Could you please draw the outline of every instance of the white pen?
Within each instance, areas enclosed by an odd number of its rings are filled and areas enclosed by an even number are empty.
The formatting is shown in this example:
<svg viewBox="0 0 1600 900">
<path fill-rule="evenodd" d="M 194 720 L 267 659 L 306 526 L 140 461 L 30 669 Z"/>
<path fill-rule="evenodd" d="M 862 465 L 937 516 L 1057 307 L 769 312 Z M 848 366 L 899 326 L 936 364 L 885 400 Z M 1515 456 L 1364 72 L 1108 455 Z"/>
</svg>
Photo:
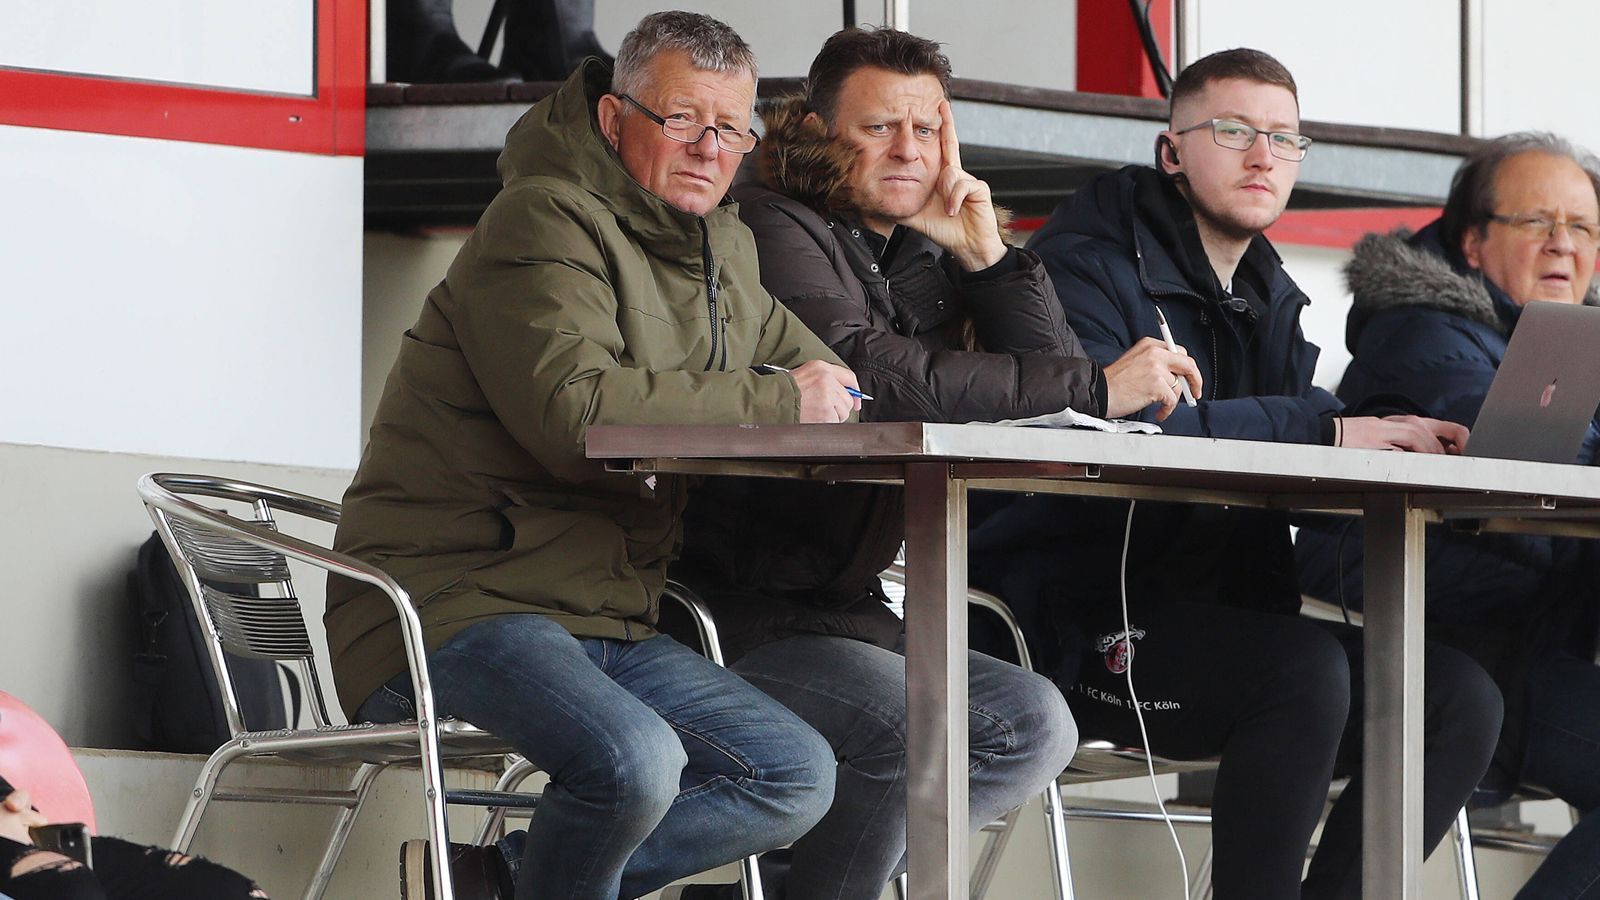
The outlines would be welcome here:
<svg viewBox="0 0 1600 900">
<path fill-rule="evenodd" d="M 1178 353 L 1178 349 L 1174 341 L 1171 331 L 1163 313 L 1158 305 L 1156 312 L 1160 332 L 1170 352 Z M 1186 378 L 1179 376 L 1178 382 L 1182 398 L 1188 406 L 1193 407 L 1198 405 L 1192 393 L 1188 382 Z"/>
<path fill-rule="evenodd" d="M 754 368 L 765 369 L 773 373 L 790 373 L 789 369 L 780 366 L 764 363 L 751 367 Z M 844 386 L 846 391 L 852 396 L 859 399 L 868 401 L 876 399 L 871 396 L 863 393 L 857 389 L 849 386 Z"/>
</svg>

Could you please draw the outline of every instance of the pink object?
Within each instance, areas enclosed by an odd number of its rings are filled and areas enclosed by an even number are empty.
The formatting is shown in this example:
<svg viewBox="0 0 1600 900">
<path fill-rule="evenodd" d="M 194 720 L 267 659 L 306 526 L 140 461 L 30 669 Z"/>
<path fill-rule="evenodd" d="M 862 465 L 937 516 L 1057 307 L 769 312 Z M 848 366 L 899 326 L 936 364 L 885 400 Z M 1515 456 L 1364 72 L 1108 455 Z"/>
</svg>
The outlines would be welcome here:
<svg viewBox="0 0 1600 900">
<path fill-rule="evenodd" d="M 86 782 L 68 747 L 52 727 L 29 707 L 11 695 L 0 691 L 0 775 L 15 788 L 28 791 L 34 806 L 41 811 L 50 823 L 84 822 L 91 833 L 97 832 L 92 801 Z"/>
</svg>

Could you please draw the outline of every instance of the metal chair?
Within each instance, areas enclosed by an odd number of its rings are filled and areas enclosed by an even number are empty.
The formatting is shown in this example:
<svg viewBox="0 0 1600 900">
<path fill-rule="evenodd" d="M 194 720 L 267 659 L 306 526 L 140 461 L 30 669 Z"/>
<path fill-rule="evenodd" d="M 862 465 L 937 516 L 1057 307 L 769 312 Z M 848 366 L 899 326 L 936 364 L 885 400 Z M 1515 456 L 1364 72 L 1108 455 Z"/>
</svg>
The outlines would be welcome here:
<svg viewBox="0 0 1600 900">
<path fill-rule="evenodd" d="M 1513 829 L 1493 828 L 1474 828 L 1469 821 L 1469 806 L 1464 806 L 1458 813 L 1450 834 L 1457 875 L 1459 893 L 1462 900 L 1480 900 L 1474 848 L 1478 846 L 1528 853 L 1547 854 L 1556 841 L 1551 836 L 1532 834 Z M 1363 613 L 1310 595 L 1302 595 L 1301 614 L 1311 618 L 1345 623 L 1359 627 L 1364 625 Z M 1532 787 L 1519 786 L 1515 794 L 1502 802 L 1551 799 L 1551 795 Z M 1575 825 L 1579 814 L 1573 808 L 1572 817 Z"/>
<path fill-rule="evenodd" d="M 1065 821 L 1069 819 L 1158 823 L 1164 820 L 1159 812 L 1139 810 L 1065 805 L 1060 786 L 1148 776 L 1147 755 L 1140 749 L 1092 739 L 1082 741 L 1067 769 L 1041 792 L 1056 897 L 1060 900 L 1074 900 Z M 983 899 L 999 867 L 999 861 L 1019 816 L 1019 809 L 982 828 L 986 838 L 973 867 L 968 893 L 975 900 Z M 969 606 L 980 608 L 998 617 L 1011 637 L 1019 666 L 1034 671 L 1031 655 L 1019 622 L 1004 601 L 989 593 L 968 588 Z M 1179 761 L 1150 757 L 1157 774 L 1213 770 L 1217 761 Z M 1195 885 L 1195 898 L 1209 897 L 1209 849 Z M 1210 813 L 1173 813 L 1169 816 L 1175 824 L 1211 824 Z M 897 564 L 882 573 L 884 580 L 903 586 L 905 582 L 903 565 Z M 903 875 L 896 883 L 896 894 L 903 899 L 906 895 Z"/>
<path fill-rule="evenodd" d="M 196 608 L 233 737 L 207 759 L 172 840 L 175 851 L 186 852 L 211 801 L 298 803 L 338 807 L 339 813 L 305 897 L 321 898 L 377 774 L 399 761 L 420 766 L 435 898 L 453 900 L 445 812 L 449 803 L 531 811 L 538 803 L 535 795 L 508 792 L 534 769 L 496 737 L 463 721 L 438 717 L 434 706 L 420 622 L 405 590 L 382 570 L 320 545 L 278 531 L 277 518 L 286 514 L 309 522 L 337 525 L 341 511 L 339 505 L 278 488 L 203 475 L 151 474 L 139 479 L 138 490 Z M 395 606 L 415 695 L 416 720 L 392 724 L 335 724 L 330 715 L 330 698 L 317 672 L 317 657 L 291 577 L 288 560 L 377 586 Z M 230 679 L 225 653 L 271 659 L 297 667 L 306 687 L 313 727 L 263 732 L 247 731 Z M 310 765 L 356 764 L 358 769 L 344 790 L 287 789 L 249 786 L 217 787 L 222 773 L 239 759 L 263 757 Z M 501 760 L 507 767 L 495 791 L 452 791 L 444 788 L 443 760 Z M 702 607 L 689 604 L 713 661 L 721 661 L 714 628 Z M 744 861 L 747 900 L 762 900 L 752 860 Z M 247 512 L 245 517 L 207 508 L 190 497 L 222 501 Z"/>
</svg>

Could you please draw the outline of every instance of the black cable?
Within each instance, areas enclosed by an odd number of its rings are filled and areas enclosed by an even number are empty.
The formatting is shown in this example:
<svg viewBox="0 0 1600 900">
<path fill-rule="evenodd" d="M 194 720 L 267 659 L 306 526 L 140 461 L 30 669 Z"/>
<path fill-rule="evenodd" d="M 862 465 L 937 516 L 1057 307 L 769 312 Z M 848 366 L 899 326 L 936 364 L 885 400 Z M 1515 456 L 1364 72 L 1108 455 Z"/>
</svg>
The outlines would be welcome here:
<svg viewBox="0 0 1600 900">
<path fill-rule="evenodd" d="M 1144 50 L 1162 98 L 1170 98 L 1173 82 L 1173 78 L 1163 58 L 1149 19 L 1149 10 L 1153 0 L 1148 0 L 1141 6 L 1139 0 L 1128 0 Z"/>
</svg>

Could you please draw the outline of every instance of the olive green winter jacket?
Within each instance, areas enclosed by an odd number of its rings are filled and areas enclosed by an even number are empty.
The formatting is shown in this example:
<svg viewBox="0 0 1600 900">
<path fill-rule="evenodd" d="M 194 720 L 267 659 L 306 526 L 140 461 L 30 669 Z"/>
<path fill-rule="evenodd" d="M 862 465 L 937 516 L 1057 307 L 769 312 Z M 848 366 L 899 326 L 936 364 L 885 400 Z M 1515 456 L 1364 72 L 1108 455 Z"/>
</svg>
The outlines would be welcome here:
<svg viewBox="0 0 1600 900">
<path fill-rule="evenodd" d="M 598 129 L 594 107 L 610 83 L 607 68 L 591 60 L 556 93 L 534 106 L 512 127 L 499 163 L 503 186 L 407 334 L 385 387 L 355 480 L 347 492 L 335 547 L 386 570 L 406 588 L 421 617 L 430 651 L 476 621 L 516 613 L 546 614 L 577 636 L 640 639 L 652 636 L 668 562 L 678 553 L 684 479 L 608 473 L 584 454 L 585 430 L 597 424 L 792 423 L 799 420 L 799 392 L 789 375 L 759 375 L 747 367 L 763 361 L 786 367 L 835 356 L 760 285 L 753 239 L 730 202 L 701 218 L 672 208 L 632 179 Z M 406 666 L 393 605 L 375 590 L 344 578 L 331 579 L 325 620 L 341 705 L 349 712 Z"/>
</svg>

